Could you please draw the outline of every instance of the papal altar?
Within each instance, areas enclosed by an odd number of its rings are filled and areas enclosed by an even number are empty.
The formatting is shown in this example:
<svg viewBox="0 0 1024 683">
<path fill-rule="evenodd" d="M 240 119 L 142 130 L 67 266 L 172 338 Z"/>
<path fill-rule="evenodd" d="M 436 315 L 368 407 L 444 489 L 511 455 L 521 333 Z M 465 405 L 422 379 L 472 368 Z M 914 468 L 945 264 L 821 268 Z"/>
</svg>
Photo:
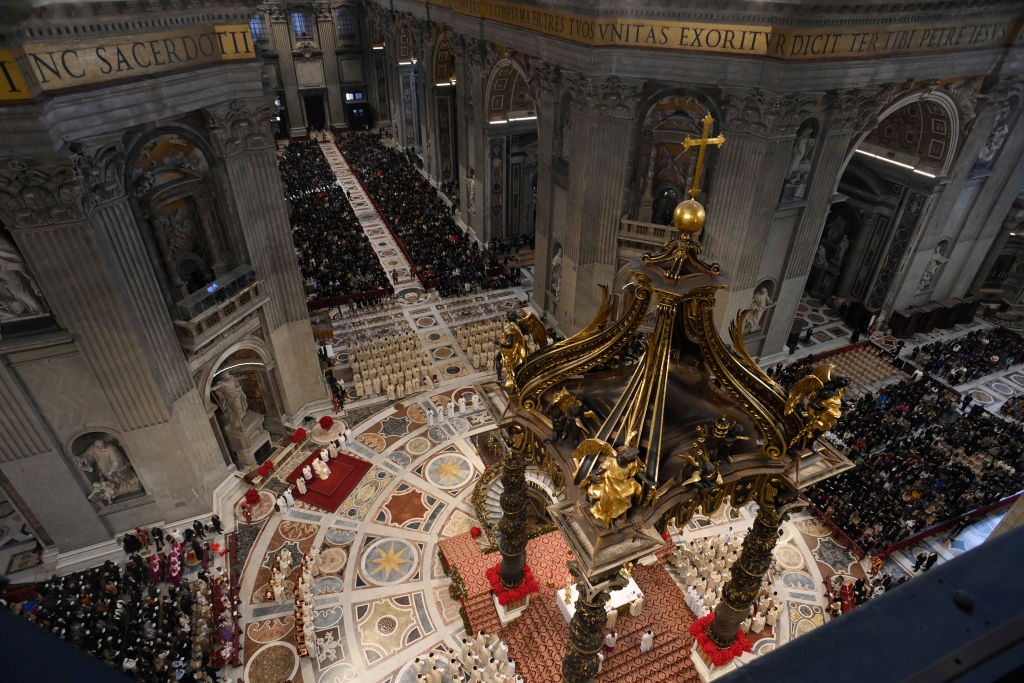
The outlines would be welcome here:
<svg viewBox="0 0 1024 683">
<path fill-rule="evenodd" d="M 606 612 L 619 611 L 638 598 L 642 598 L 644 594 L 633 578 L 630 578 L 626 586 L 620 589 L 610 592 L 610 598 L 605 604 Z M 557 592 L 559 608 L 566 622 L 570 622 L 575 612 L 575 607 L 578 596 L 578 592 L 575 583 L 571 587 L 570 604 L 566 604 L 566 588 L 559 589 Z"/>
</svg>

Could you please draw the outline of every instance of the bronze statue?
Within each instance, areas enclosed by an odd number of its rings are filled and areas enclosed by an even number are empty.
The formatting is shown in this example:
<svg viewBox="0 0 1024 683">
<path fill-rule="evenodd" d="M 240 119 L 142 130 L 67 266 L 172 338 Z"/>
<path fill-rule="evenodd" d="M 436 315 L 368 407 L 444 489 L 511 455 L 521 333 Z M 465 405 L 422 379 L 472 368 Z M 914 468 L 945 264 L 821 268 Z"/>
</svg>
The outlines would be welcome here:
<svg viewBox="0 0 1024 683">
<path fill-rule="evenodd" d="M 698 429 L 699 436 L 697 440 L 691 444 L 690 454 L 680 456 L 690 466 L 684 467 L 682 477 L 686 477 L 682 482 L 682 487 L 695 484 L 701 493 L 714 486 L 721 485 L 723 481 L 719 469 L 719 464 L 712 462 L 706 444 L 707 425 L 701 425 Z"/>
<path fill-rule="evenodd" d="M 510 321 L 504 326 L 500 345 L 501 365 L 505 374 L 505 389 L 511 393 L 515 393 L 518 389 L 515 379 L 515 370 L 527 357 L 527 346 L 521 330 L 515 322 Z"/>
</svg>

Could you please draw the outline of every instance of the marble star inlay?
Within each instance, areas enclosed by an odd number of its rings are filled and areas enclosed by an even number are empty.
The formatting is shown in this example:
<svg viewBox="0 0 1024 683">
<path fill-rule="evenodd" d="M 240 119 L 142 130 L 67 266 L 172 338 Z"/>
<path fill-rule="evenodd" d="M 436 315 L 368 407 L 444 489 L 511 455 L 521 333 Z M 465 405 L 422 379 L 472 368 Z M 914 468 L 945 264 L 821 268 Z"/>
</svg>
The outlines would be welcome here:
<svg viewBox="0 0 1024 683">
<path fill-rule="evenodd" d="M 404 571 L 402 565 L 410 563 L 413 561 L 411 557 L 405 557 L 408 547 L 402 546 L 396 552 L 395 547 L 396 543 L 393 540 L 386 551 L 381 547 L 377 549 L 377 557 L 370 558 L 369 562 L 376 565 L 372 570 L 374 575 L 383 570 L 385 574 L 384 581 L 390 580 L 390 575 L 393 570 L 400 574 Z"/>
</svg>

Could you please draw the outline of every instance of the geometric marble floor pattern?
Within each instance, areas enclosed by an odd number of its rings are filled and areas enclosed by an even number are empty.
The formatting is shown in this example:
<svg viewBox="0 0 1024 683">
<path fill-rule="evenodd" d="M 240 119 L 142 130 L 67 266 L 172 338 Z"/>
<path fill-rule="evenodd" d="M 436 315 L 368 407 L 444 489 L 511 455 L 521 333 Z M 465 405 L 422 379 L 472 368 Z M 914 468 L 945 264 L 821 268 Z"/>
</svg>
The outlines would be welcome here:
<svg viewBox="0 0 1024 683">
<path fill-rule="evenodd" d="M 454 647 L 463 630 L 457 604 L 448 597 L 449 582 L 437 559 L 437 541 L 467 531 L 476 524 L 469 497 L 484 468 L 471 445 L 471 437 L 494 426 L 486 410 L 473 411 L 468 396 L 466 412 L 440 426 L 428 427 L 425 408 L 475 389 L 473 381 L 489 381 L 493 376 L 481 374 L 452 380 L 383 410 L 354 427 L 350 451 L 372 464 L 362 481 L 334 513 L 296 507 L 273 513 L 256 539 L 241 575 L 241 616 L 245 626 L 244 675 L 248 683 L 268 683 L 286 680 L 325 683 L 337 681 L 394 681 L 414 657 Z M 314 611 L 311 657 L 299 659 L 294 646 L 294 622 L 292 604 L 267 602 L 262 594 L 275 552 L 290 552 L 297 559 L 315 545 L 321 549 L 322 571 L 313 583 Z"/>
</svg>

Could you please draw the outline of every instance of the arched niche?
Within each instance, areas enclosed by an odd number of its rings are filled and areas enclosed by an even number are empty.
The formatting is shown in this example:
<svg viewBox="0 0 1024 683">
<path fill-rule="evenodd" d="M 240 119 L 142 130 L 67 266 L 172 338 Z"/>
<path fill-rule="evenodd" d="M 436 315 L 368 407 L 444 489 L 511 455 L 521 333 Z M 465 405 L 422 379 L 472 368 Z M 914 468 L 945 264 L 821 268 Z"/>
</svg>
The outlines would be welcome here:
<svg viewBox="0 0 1024 683">
<path fill-rule="evenodd" d="M 633 162 L 634 170 L 633 185 L 640 200 L 633 214 L 637 220 L 669 225 L 675 206 L 670 202 L 684 200 L 695 169 L 697 154 L 696 148 L 684 149 L 681 143 L 688 137 L 699 137 L 702 133 L 702 120 L 711 111 L 696 95 L 680 92 L 669 92 L 649 101 L 643 115 L 637 154 Z M 706 189 L 710 184 L 710 171 L 714 154 L 713 147 L 709 149 L 704 175 Z"/>
<path fill-rule="evenodd" d="M 847 165 L 858 152 L 872 154 L 889 161 L 909 166 L 908 173 L 913 169 L 933 177 L 946 175 L 955 159 L 959 144 L 960 118 L 956 105 L 950 97 L 941 91 L 919 91 L 897 100 L 882 112 L 875 127 L 860 136 L 846 159 Z"/>
<path fill-rule="evenodd" d="M 146 492 L 118 436 L 112 430 L 92 429 L 80 433 L 69 440 L 67 450 L 84 486 L 87 490 L 87 496 L 94 506 L 101 509 L 117 505 L 138 498 L 144 497 Z"/>
<path fill-rule="evenodd" d="M 158 129 L 138 140 L 128 152 L 127 183 L 141 217 L 150 227 L 150 245 L 172 302 L 178 302 L 207 287 L 216 279 L 238 265 L 240 260 L 227 228 L 227 213 L 220 201 L 219 182 L 210 162 L 212 153 L 202 138 L 187 128 Z"/>
<path fill-rule="evenodd" d="M 419 60 L 418 48 L 414 34 L 407 21 L 401 21 L 395 28 L 394 55 L 400 64 L 409 63 L 415 63 Z"/>
<path fill-rule="evenodd" d="M 499 60 L 492 69 L 487 82 L 486 97 L 487 118 L 489 123 L 514 123 L 520 120 L 531 120 L 537 117 L 536 107 L 528 91 L 528 80 L 522 67 L 512 59 L 506 57 Z"/>
<path fill-rule="evenodd" d="M 433 76 L 433 83 L 436 85 L 454 85 L 456 81 L 456 63 L 454 50 L 448 39 L 447 34 L 442 33 L 438 38 L 434 49 L 432 70 Z"/>
</svg>

